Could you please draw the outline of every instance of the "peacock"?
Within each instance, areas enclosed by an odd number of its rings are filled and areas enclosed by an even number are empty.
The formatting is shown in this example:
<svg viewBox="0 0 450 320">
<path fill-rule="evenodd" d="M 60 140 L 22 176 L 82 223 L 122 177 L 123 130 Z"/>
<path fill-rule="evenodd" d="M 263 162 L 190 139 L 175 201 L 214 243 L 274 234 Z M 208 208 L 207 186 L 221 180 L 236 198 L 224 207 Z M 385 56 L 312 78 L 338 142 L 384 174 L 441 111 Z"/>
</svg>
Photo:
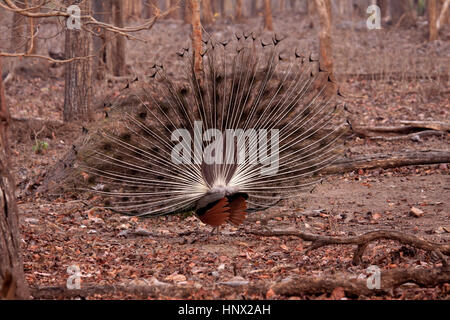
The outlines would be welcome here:
<svg viewBox="0 0 450 320">
<path fill-rule="evenodd" d="M 115 98 L 106 99 L 103 118 L 87 128 L 83 128 L 83 134 L 62 162 L 65 176 L 53 175 L 54 191 L 62 186 L 94 195 L 101 199 L 103 207 L 122 214 L 144 217 L 165 216 L 193 211 L 203 223 L 215 227 L 228 223 L 239 225 L 244 222 L 247 214 L 279 205 L 282 200 L 293 198 L 312 188 L 321 178 L 321 171 L 338 156 L 343 145 L 342 138 L 347 126 L 341 115 L 340 92 L 332 74 L 323 68 L 312 54 L 305 54 L 293 49 L 280 50 L 281 39 L 275 36 L 268 41 L 244 32 L 227 41 L 216 40 L 212 37 L 203 41 L 202 70 L 195 70 L 192 49 L 186 47 L 174 54 L 182 70 L 175 80 L 166 66 L 155 64 L 150 67 L 144 78 L 137 78 L 126 85 Z"/>
</svg>

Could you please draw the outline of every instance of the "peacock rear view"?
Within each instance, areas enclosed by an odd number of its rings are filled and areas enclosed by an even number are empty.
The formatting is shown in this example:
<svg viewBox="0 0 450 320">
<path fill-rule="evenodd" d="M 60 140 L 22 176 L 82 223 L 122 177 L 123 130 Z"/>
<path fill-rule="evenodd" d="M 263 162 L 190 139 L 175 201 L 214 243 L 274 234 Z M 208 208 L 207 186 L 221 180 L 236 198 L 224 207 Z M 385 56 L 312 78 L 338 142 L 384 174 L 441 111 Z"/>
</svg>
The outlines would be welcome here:
<svg viewBox="0 0 450 320">
<path fill-rule="evenodd" d="M 71 163 L 65 166 L 70 173 L 62 181 L 55 181 L 55 185 L 86 191 L 100 196 L 106 208 L 123 214 L 141 216 L 159 216 L 194 211 L 201 221 L 212 226 L 218 226 L 227 222 L 237 225 L 241 224 L 249 210 L 262 210 L 311 188 L 320 179 L 319 174 L 337 155 L 346 126 L 340 116 L 337 100 L 339 92 L 331 74 L 321 68 L 317 61 L 296 51 L 280 54 L 279 41 L 275 36 L 269 44 L 251 35 L 242 34 L 227 43 L 210 39 L 204 43 L 202 72 L 194 71 L 191 49 L 183 49 L 175 55 L 183 61 L 184 70 L 182 78 L 174 81 L 168 75 L 165 67 L 158 65 L 151 67 L 147 78 L 129 84 L 112 103 L 107 103 L 108 109 L 103 120 L 94 124 L 74 146 Z"/>
</svg>

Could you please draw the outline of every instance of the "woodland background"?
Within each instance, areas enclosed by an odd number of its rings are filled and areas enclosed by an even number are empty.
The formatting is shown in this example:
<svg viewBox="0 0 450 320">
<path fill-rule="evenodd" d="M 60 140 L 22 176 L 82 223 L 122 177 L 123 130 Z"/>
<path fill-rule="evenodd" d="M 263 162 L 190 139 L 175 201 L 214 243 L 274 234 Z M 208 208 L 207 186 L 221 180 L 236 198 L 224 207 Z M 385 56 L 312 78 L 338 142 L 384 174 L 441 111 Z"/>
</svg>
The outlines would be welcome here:
<svg viewBox="0 0 450 320">
<path fill-rule="evenodd" d="M 0 297 L 8 299 L 120 298 L 259 299 L 448 299 L 450 290 L 448 262 L 450 232 L 448 195 L 449 185 L 449 95 L 450 37 L 448 0 L 399 0 L 363 1 L 341 0 L 211 0 L 167 1 L 143 0 L 79 1 L 0 0 L 0 210 Z M 104 101 L 136 78 L 143 78 L 154 63 L 170 66 L 168 73 L 177 79 L 181 67 L 176 61 L 176 52 L 187 46 L 193 46 L 196 71 L 201 69 L 201 38 L 209 34 L 221 40 L 251 32 L 263 37 L 278 37 L 303 53 L 316 52 L 321 64 L 334 73 L 346 102 L 346 108 L 352 129 L 346 145 L 346 157 L 324 172 L 324 182 L 310 193 L 279 208 L 256 214 L 241 228 L 228 227 L 218 235 L 206 236 L 210 230 L 193 217 L 172 217 L 148 220 L 118 216 L 104 210 L 92 209 L 84 199 L 59 199 L 50 201 L 35 191 L 45 179 L 46 172 L 66 153 L 85 127 L 103 114 Z M 66 29 L 67 6 L 77 4 L 82 10 L 82 31 Z M 366 9 L 372 3 L 381 7 L 382 30 L 368 30 Z M 81 269 L 81 290 L 67 290 L 68 267 L 75 265 Z M 374 290 L 366 288 L 368 266 L 378 266 L 381 271 L 381 288 Z"/>
</svg>

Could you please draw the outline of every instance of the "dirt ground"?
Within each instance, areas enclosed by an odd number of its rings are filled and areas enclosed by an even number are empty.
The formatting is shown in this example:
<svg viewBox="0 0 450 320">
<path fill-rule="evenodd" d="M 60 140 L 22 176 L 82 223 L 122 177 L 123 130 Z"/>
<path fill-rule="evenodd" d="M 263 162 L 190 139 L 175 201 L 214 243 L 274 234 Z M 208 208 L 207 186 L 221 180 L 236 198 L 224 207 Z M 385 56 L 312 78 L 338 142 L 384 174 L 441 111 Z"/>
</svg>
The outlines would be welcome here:
<svg viewBox="0 0 450 320">
<path fill-rule="evenodd" d="M 360 266 L 352 266 L 353 246 L 327 246 L 305 253 L 308 243 L 295 237 L 263 237 L 247 233 L 262 227 L 260 223 L 249 222 L 238 228 L 226 226 L 217 234 L 209 235 L 210 229 L 194 217 L 170 217 L 146 220 L 121 216 L 99 209 L 92 209 L 87 201 L 68 199 L 50 201 L 26 192 L 40 176 L 64 154 L 81 131 L 81 126 L 68 124 L 54 130 L 42 130 L 37 139 L 48 142 L 49 148 L 42 154 L 33 153 L 34 136 L 40 129 L 14 129 L 12 142 L 13 164 L 12 170 L 17 181 L 26 279 L 31 286 L 65 286 L 68 276 L 67 267 L 78 265 L 82 273 L 81 286 L 153 281 L 196 288 L 190 291 L 180 291 L 173 296 L 161 294 L 143 295 L 114 293 L 88 295 L 87 299 L 125 298 L 252 299 L 287 299 L 287 297 L 246 290 L 250 284 L 269 284 L 296 276 L 334 274 L 342 271 L 357 276 L 372 264 L 383 270 L 419 266 L 431 268 L 442 264 L 433 254 L 391 241 L 375 241 L 368 246 Z M 364 170 L 328 177 L 310 193 L 284 203 L 268 212 L 297 212 L 297 216 L 276 218 L 268 221 L 267 227 L 271 229 L 297 229 L 317 234 L 340 236 L 358 235 L 371 230 L 386 229 L 401 231 L 438 243 L 450 242 L 449 164 L 441 164 L 387 169 Z M 448 30 L 444 30 L 442 40 L 431 44 L 425 43 L 426 29 L 406 30 L 402 29 L 368 32 L 355 26 L 337 25 L 334 36 L 337 75 L 383 73 L 386 79 L 377 81 L 359 80 L 355 77 L 341 77 L 351 122 L 363 125 L 393 125 L 402 120 L 433 120 L 450 121 L 450 106 L 448 84 L 450 44 Z M 38 61 L 26 63 L 6 89 L 7 98 L 13 117 L 20 118 L 62 119 L 64 87 L 63 67 L 50 67 Z M 150 63 L 157 61 L 170 65 L 177 49 L 189 43 L 189 27 L 176 21 L 164 20 L 144 35 L 149 40 L 147 44 L 128 41 L 128 57 L 131 73 L 144 73 Z M 352 137 L 347 144 L 347 156 L 411 150 L 449 150 L 450 134 L 440 137 L 425 138 L 419 141 L 383 142 Z M 287 43 L 298 43 L 301 50 L 317 50 L 316 32 L 305 17 L 293 14 L 285 19 L 275 19 L 276 32 L 288 36 Z M 421 288 L 415 285 L 405 284 L 384 295 L 362 296 L 342 296 L 338 298 L 382 299 L 450 299 L 450 288 L 448 284 L 432 288 Z M 231 37 L 236 30 L 259 29 L 261 21 L 254 18 L 244 25 L 224 25 L 219 22 L 207 30 L 219 38 Z M 96 87 L 96 103 L 124 84 L 101 82 Z M 337 297 L 326 294 L 297 296 L 290 299 L 328 299 Z M 406 74 L 427 74 L 425 79 L 408 81 Z M 424 215 L 416 217 L 410 213 L 413 207 L 421 209 Z M 52 49 L 62 48 L 62 44 L 53 39 Z M 448 75 L 445 80 L 436 80 L 432 75 Z M 37 64 L 44 65 L 46 72 L 40 72 Z M 312 210 L 317 214 L 301 215 Z"/>
</svg>

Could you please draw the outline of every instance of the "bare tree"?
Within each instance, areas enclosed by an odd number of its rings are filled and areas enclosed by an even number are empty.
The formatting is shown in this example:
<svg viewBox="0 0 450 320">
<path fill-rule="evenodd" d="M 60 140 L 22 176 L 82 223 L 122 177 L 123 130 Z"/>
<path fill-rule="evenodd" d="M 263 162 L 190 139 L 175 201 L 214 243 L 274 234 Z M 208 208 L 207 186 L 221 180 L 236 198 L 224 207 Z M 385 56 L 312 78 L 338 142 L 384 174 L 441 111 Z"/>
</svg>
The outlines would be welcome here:
<svg viewBox="0 0 450 320">
<path fill-rule="evenodd" d="M 112 50 L 113 64 L 113 74 L 116 76 L 122 76 L 126 74 L 126 65 L 125 44 L 125 40 L 124 36 L 116 34 L 115 37 Z M 114 25 L 120 28 L 124 28 L 124 19 L 123 0 L 114 0 L 113 5 L 113 21 Z"/>
<path fill-rule="evenodd" d="M 242 0 L 236 0 L 236 11 L 235 16 L 237 21 L 241 21 L 243 17 L 242 12 Z"/>
<path fill-rule="evenodd" d="M 269 0 L 264 0 L 264 28 L 270 31 L 273 31 L 273 19 L 272 14 L 271 1 Z"/>
<path fill-rule="evenodd" d="M 437 20 L 437 0 L 428 0 L 428 14 L 429 34 L 429 41 L 434 41 L 438 39 Z"/>
<path fill-rule="evenodd" d="M 18 215 L 18 210 L 15 199 L 15 184 L 11 172 L 9 157 L 9 149 L 7 133 L 10 116 L 6 103 L 2 79 L 0 76 L 0 299 L 25 299 L 29 297 L 28 287 L 25 280 L 22 257 L 20 251 L 20 237 Z M 2 74 L 1 57 L 0 58 L 0 75 Z"/>
<path fill-rule="evenodd" d="M 212 24 L 214 21 L 213 13 L 212 9 L 211 0 L 202 0 L 202 7 L 203 21 L 205 25 L 210 24 Z"/>
<path fill-rule="evenodd" d="M 25 36 L 24 27 L 25 20 L 26 18 L 19 13 L 14 11 L 12 19 L 10 50 L 12 52 L 24 52 L 26 51 L 24 42 Z M 17 3 L 18 8 L 23 8 L 23 4 Z"/>
<path fill-rule="evenodd" d="M 111 47 L 112 33 L 104 29 L 97 28 L 93 30 L 95 36 L 93 39 L 93 48 L 94 52 L 93 67 L 93 74 L 96 78 L 102 80 L 105 76 L 106 72 L 112 72 L 113 66 L 112 48 Z M 100 21 L 108 24 L 112 22 L 112 1 L 92 0 L 92 7 L 94 18 Z"/>
<path fill-rule="evenodd" d="M 202 78 L 203 69 L 201 52 L 202 48 L 202 29 L 200 17 L 200 0 L 190 0 L 192 20 L 192 36 L 193 58 L 194 72 L 198 80 Z"/>
<path fill-rule="evenodd" d="M 185 0 L 184 3 L 184 21 L 187 23 L 191 24 L 192 22 L 192 7 L 190 3 L 190 0 Z"/>
<path fill-rule="evenodd" d="M 92 64 L 90 59 L 81 59 L 70 62 L 65 65 L 65 95 L 63 115 L 64 121 L 81 120 L 90 119 L 92 95 Z M 90 55 L 91 43 L 91 33 L 80 30 L 66 28 L 65 35 L 65 55 L 66 59 L 77 57 L 86 57 Z M 77 0 L 75 3 L 81 8 L 81 15 L 85 15 L 89 13 L 89 1 Z M 75 2 L 73 0 L 66 0 L 66 5 L 71 5 Z"/>
<path fill-rule="evenodd" d="M 156 0 L 141 0 L 143 1 L 142 6 L 142 15 L 144 19 L 149 19 L 154 13 L 154 9 L 156 6 Z"/>
<path fill-rule="evenodd" d="M 320 44 L 320 62 L 321 66 L 329 72 L 333 71 L 332 53 L 331 42 L 331 7 L 330 0 L 315 0 L 318 16 L 319 14 L 320 26 L 319 38 Z"/>
<path fill-rule="evenodd" d="M 448 8 L 450 4 L 450 0 L 443 0 L 440 2 L 444 2 L 442 4 L 441 14 L 440 12 L 439 18 L 437 22 L 437 25 L 438 33 L 439 31 L 444 23 L 445 23 L 446 18 L 448 17 L 447 12 Z"/>
</svg>

